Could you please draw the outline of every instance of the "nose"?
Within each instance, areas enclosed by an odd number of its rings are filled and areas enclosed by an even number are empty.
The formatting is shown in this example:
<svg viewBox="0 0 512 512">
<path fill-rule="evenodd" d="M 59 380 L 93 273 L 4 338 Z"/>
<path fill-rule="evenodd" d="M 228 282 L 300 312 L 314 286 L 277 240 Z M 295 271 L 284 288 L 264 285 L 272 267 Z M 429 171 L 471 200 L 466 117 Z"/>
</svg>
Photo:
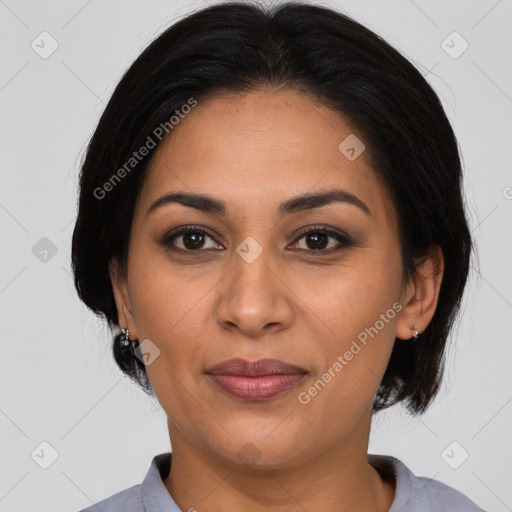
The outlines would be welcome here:
<svg viewBox="0 0 512 512">
<path fill-rule="evenodd" d="M 246 336 L 254 338 L 277 332 L 289 328 L 293 320 L 292 294 L 276 264 L 272 264 L 270 255 L 264 250 L 255 260 L 249 263 L 235 253 L 233 266 L 226 276 L 219 282 L 221 295 L 217 310 L 217 322 L 225 330 L 238 331 Z"/>
</svg>

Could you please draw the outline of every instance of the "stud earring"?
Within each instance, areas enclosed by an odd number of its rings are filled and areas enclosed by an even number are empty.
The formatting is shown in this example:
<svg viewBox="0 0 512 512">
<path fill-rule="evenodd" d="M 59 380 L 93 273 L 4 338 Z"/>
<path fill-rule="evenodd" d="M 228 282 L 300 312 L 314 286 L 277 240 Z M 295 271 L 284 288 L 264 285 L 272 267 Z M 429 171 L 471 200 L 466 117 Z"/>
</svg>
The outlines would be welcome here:
<svg viewBox="0 0 512 512">
<path fill-rule="evenodd" d="M 130 332 L 128 328 L 122 328 L 121 330 L 121 334 L 119 338 L 120 347 L 120 351 L 124 352 L 129 350 L 132 349 L 132 343 L 129 338 Z"/>
<path fill-rule="evenodd" d="M 413 337 L 413 341 L 416 342 L 419 336 L 419 334 L 418 330 L 416 326 L 414 326 L 413 329 L 414 332 Z"/>
</svg>

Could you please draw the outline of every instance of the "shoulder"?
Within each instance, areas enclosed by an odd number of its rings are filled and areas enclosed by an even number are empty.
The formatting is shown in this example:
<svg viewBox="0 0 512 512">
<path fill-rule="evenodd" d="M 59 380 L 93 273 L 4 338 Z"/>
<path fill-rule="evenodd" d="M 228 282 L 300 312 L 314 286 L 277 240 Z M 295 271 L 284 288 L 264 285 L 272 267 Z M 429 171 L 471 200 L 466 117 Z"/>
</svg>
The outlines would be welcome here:
<svg viewBox="0 0 512 512">
<path fill-rule="evenodd" d="M 402 498 L 404 501 L 404 510 L 432 512 L 450 512 L 454 510 L 459 510 L 467 512 L 485 512 L 482 508 L 461 492 L 454 488 L 436 479 L 422 476 L 417 476 L 400 460 L 393 458 L 393 463 L 403 483 L 402 487 L 403 493 Z"/>
<path fill-rule="evenodd" d="M 486 512 L 461 492 L 450 486 L 432 478 L 417 476 L 401 461 L 395 457 L 383 455 L 369 455 L 369 463 L 381 471 L 394 473 L 396 480 L 396 486 L 395 497 L 390 512 L 450 512 L 457 510 L 467 512 Z"/>
<path fill-rule="evenodd" d="M 421 487 L 419 490 L 421 494 L 418 498 L 418 503 L 424 503 L 430 507 L 425 510 L 435 510 L 440 512 L 458 510 L 462 510 L 468 512 L 485 512 L 479 506 L 462 493 L 454 488 L 437 480 L 424 477 L 416 477 L 417 480 Z"/>
<path fill-rule="evenodd" d="M 141 484 L 138 484 L 115 494 L 85 509 L 78 511 L 79 512 L 118 512 L 122 510 L 124 512 L 139 512 L 144 510 L 143 502 L 142 499 Z"/>
</svg>

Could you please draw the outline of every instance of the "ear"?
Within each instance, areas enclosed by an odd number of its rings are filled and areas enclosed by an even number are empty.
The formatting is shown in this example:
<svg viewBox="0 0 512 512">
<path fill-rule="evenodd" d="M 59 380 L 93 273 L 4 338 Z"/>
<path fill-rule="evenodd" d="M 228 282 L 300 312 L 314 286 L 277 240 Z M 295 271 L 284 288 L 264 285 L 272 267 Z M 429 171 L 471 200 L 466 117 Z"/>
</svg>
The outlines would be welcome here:
<svg viewBox="0 0 512 512">
<path fill-rule="evenodd" d="M 413 338 L 415 328 L 420 333 L 424 331 L 433 317 L 436 309 L 444 271 L 444 260 L 441 248 L 438 246 L 433 246 L 426 257 L 416 260 L 416 274 L 407 285 L 402 297 L 401 303 L 403 307 L 397 325 L 396 337 L 405 340 Z"/>
<path fill-rule="evenodd" d="M 117 258 L 112 258 L 109 263 L 109 274 L 118 314 L 120 327 L 127 327 L 130 331 L 130 339 L 138 339 L 136 327 L 133 315 L 131 302 L 128 289 L 126 272 L 121 266 Z"/>
</svg>

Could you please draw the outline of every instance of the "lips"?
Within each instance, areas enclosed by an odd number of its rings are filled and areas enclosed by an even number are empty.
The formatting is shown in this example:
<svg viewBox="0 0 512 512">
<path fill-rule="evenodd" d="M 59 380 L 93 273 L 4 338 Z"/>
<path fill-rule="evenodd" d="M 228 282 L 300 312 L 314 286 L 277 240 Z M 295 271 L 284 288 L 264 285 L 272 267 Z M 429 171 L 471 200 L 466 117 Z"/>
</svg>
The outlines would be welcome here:
<svg viewBox="0 0 512 512">
<path fill-rule="evenodd" d="M 290 364 L 286 363 L 277 359 L 261 359 L 257 361 L 250 362 L 240 358 L 234 358 L 220 363 L 207 370 L 207 374 L 220 375 L 233 375 L 254 376 L 279 375 L 297 373 L 307 373 L 306 369 Z"/>
<path fill-rule="evenodd" d="M 209 368 L 206 372 L 212 381 L 222 390 L 233 396 L 246 400 L 257 401 L 270 399 L 298 384 L 308 372 L 303 368 L 275 359 L 263 359 L 252 362 L 239 358 L 235 358 L 220 363 Z"/>
</svg>

